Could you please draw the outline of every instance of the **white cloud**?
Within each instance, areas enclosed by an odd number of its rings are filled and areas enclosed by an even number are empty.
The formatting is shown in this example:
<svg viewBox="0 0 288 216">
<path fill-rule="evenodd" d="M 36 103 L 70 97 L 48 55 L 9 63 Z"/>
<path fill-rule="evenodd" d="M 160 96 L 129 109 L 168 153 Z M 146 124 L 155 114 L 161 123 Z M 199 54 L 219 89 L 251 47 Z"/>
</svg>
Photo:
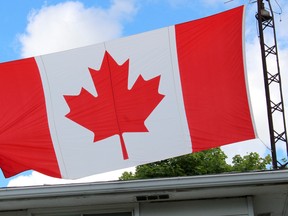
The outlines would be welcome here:
<svg viewBox="0 0 288 216">
<path fill-rule="evenodd" d="M 129 168 L 125 169 L 122 169 L 105 173 L 91 176 L 80 179 L 74 180 L 69 180 L 53 178 L 42 174 L 38 172 L 34 171 L 29 175 L 22 175 L 9 181 L 8 185 L 6 186 L 11 187 L 27 186 L 40 185 L 45 185 L 64 184 L 77 183 L 90 182 L 109 181 L 114 180 L 118 180 L 124 171 L 130 172 L 134 172 L 136 168 Z"/>
<path fill-rule="evenodd" d="M 124 1 L 112 1 L 111 6 L 106 9 L 95 7 L 86 8 L 81 2 L 75 1 L 70 1 L 49 6 L 44 6 L 39 10 L 33 10 L 28 17 L 28 24 L 25 33 L 19 35 L 19 39 L 21 46 L 21 56 L 25 57 L 60 51 L 93 44 L 118 37 L 122 35 L 123 26 L 123 22 L 131 19 L 136 12 L 136 8 L 134 2 L 130 0 Z"/>
<path fill-rule="evenodd" d="M 288 21 L 288 8 L 287 1 L 283 0 L 281 1 L 277 1 L 280 3 L 281 9 L 279 8 L 277 4 L 274 3 L 273 7 L 274 11 L 279 12 L 276 14 L 274 14 L 275 19 L 275 23 L 277 30 L 277 35 L 278 39 L 283 40 L 281 39 L 286 40 L 286 45 L 287 47 L 288 30 L 287 31 Z M 282 14 L 277 14 L 280 12 L 282 12 Z M 273 0 L 272 2 L 274 2 Z"/>
</svg>

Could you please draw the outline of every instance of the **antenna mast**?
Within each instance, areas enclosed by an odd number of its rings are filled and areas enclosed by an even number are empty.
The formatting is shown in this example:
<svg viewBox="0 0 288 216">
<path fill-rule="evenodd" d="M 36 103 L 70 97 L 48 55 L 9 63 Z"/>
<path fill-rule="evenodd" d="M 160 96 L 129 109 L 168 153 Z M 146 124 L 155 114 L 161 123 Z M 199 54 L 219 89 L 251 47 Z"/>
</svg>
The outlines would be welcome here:
<svg viewBox="0 0 288 216">
<path fill-rule="evenodd" d="M 280 162 L 277 157 L 277 152 L 276 145 L 283 141 L 286 147 L 286 161 L 288 157 L 288 149 L 287 134 L 285 118 L 284 106 L 282 90 L 280 71 L 276 35 L 273 11 L 271 5 L 270 0 L 265 0 L 268 4 L 269 9 L 265 8 L 264 0 L 257 0 L 258 12 L 256 15 L 256 19 L 258 20 L 259 34 L 262 62 L 265 88 L 268 119 L 271 148 L 272 160 L 273 169 L 278 169 L 285 168 L 288 163 L 287 161 Z M 271 32 L 274 37 L 272 41 L 268 44 L 264 39 L 264 34 L 271 34 Z M 269 60 L 269 66 L 268 63 L 268 58 Z M 276 123 L 276 118 L 277 120 L 277 126 Z M 271 64 L 271 60 L 273 61 Z"/>
</svg>

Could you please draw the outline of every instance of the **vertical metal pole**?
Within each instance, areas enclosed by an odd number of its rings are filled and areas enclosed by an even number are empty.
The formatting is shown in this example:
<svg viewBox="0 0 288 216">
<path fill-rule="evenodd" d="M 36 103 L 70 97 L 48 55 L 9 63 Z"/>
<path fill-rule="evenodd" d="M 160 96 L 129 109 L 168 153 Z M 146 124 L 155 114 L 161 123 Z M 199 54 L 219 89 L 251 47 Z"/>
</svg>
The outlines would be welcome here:
<svg viewBox="0 0 288 216">
<path fill-rule="evenodd" d="M 263 30 L 262 25 L 263 21 L 264 21 L 261 13 L 263 2 L 263 0 L 257 0 L 258 9 L 257 20 L 258 18 L 259 35 L 261 52 L 262 62 L 264 80 L 265 90 L 266 99 L 267 111 L 268 118 L 269 130 L 270 139 L 271 147 L 272 161 L 273 169 L 277 169 L 277 160 L 275 143 L 274 136 L 274 131 L 272 114 L 271 109 L 269 84 L 268 83 L 268 75 L 266 59 L 265 53 L 264 38 Z"/>
</svg>

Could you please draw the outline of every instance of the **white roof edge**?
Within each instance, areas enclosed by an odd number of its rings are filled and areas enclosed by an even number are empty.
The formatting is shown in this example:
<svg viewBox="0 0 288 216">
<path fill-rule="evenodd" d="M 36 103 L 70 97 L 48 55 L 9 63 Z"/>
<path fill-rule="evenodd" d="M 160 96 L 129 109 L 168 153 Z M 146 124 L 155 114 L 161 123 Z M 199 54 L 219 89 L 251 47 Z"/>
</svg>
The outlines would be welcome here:
<svg viewBox="0 0 288 216">
<path fill-rule="evenodd" d="M 288 183 L 288 170 L 278 170 L 276 171 L 250 172 L 242 173 L 233 173 L 213 175 L 207 175 L 184 177 L 179 177 L 156 179 L 125 181 L 115 181 L 103 182 L 87 183 L 75 184 L 53 185 L 26 187 L 4 188 L 0 189 L 0 200 L 8 200 L 28 198 L 41 198 L 46 197 L 80 195 L 95 194 L 93 195 L 101 194 L 122 193 L 150 191 L 160 191 L 172 189 L 186 189 L 201 188 L 224 187 L 255 185 Z"/>
</svg>

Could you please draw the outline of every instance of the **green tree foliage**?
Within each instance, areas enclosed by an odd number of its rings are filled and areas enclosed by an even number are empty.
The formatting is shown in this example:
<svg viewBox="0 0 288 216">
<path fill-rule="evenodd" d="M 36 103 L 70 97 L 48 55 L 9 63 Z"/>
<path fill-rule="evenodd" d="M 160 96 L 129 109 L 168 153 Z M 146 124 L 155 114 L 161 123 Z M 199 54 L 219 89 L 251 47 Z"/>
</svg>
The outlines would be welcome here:
<svg viewBox="0 0 288 216">
<path fill-rule="evenodd" d="M 266 169 L 266 166 L 271 163 L 272 160 L 270 155 L 268 155 L 264 158 L 261 158 L 258 153 L 254 152 L 251 153 L 242 157 L 239 155 L 235 155 L 232 162 L 233 164 L 233 170 L 236 171 L 240 171 L 242 172 L 252 170 L 262 170 Z"/>
<path fill-rule="evenodd" d="M 119 179 L 122 180 L 145 179 L 150 178 L 175 177 L 178 176 L 191 176 L 196 175 L 215 174 L 227 172 L 237 171 L 241 172 L 251 170 L 265 170 L 267 166 L 271 163 L 271 159 L 270 155 L 266 156 L 265 158 L 261 158 L 258 153 L 251 153 L 242 157 L 239 155 L 235 155 L 232 161 L 232 165 L 227 164 L 226 160 L 227 156 L 220 148 L 216 148 L 208 150 L 194 153 L 161 161 L 143 165 L 137 166 L 135 173 L 129 172 L 124 172 Z"/>
</svg>

